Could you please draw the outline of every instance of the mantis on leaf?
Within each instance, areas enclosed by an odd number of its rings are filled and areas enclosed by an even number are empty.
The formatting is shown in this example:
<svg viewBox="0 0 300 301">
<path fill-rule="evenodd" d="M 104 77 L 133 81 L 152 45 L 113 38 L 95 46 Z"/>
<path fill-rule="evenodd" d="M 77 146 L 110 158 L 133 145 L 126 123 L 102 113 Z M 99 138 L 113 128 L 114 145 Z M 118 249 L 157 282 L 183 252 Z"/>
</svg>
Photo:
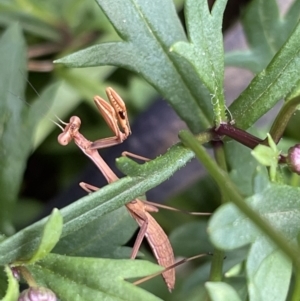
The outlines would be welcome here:
<svg viewBox="0 0 300 301">
<path fill-rule="evenodd" d="M 63 132 L 58 137 L 58 142 L 62 145 L 66 145 L 73 140 L 77 146 L 81 149 L 83 153 L 91 159 L 99 169 L 105 177 L 108 183 L 110 183 L 118 180 L 118 178 L 98 153 L 97 149 L 103 148 L 115 145 L 123 142 L 131 133 L 125 104 L 121 98 L 112 88 L 108 87 L 106 91 L 110 104 L 100 97 L 95 95 L 94 100 L 98 109 L 115 136 L 102 139 L 92 142 L 86 139 L 79 131 L 81 124 L 80 118 L 76 116 L 71 117 L 69 123 L 65 123 L 65 128 L 61 128 Z M 159 264 L 165 268 L 162 275 L 170 292 L 174 288 L 175 282 L 175 270 L 171 267 L 175 267 L 173 249 L 167 236 L 163 230 L 153 217 L 148 212 L 157 212 L 159 207 L 165 208 L 177 211 L 182 211 L 167 206 L 154 204 L 137 198 L 125 205 L 131 215 L 141 227 L 132 250 L 131 259 L 136 257 L 144 236 L 146 238 Z M 80 183 L 81 187 L 88 192 L 100 189 L 87 183 Z M 187 212 L 185 213 L 200 215 L 210 215 L 210 213 L 201 213 Z M 131 156 L 142 159 L 147 160 L 146 158 L 131 154 Z M 125 152 L 125 153 L 129 155 L 131 153 Z"/>
<path fill-rule="evenodd" d="M 109 184 L 119 179 L 99 154 L 97 149 L 103 148 L 118 144 L 122 142 L 129 136 L 131 132 L 127 116 L 126 106 L 120 96 L 111 88 L 107 88 L 106 92 L 111 104 L 108 103 L 99 96 L 95 96 L 94 100 L 101 114 L 110 128 L 114 131 L 115 136 L 98 140 L 94 142 L 89 141 L 79 132 L 81 121 L 79 117 L 75 116 L 71 117 L 69 123 L 65 123 L 65 128 L 62 128 L 63 132 L 58 137 L 58 142 L 62 145 L 68 145 L 73 139 L 75 143 L 83 152 L 87 156 L 92 160 L 103 174 Z M 135 259 L 143 239 L 145 236 L 159 264 L 165 268 L 174 265 L 174 256 L 172 247 L 166 234 L 149 212 L 157 212 L 158 208 L 142 201 L 137 198 L 125 205 L 131 215 L 137 222 L 140 227 L 140 230 L 136 239 L 131 255 L 131 259 Z M 167 286 L 170 291 L 174 288 L 175 282 L 175 270 L 171 269 L 166 271 L 162 274 Z M 90 185 L 81 182 L 81 187 L 88 191 L 98 189 Z"/>
</svg>

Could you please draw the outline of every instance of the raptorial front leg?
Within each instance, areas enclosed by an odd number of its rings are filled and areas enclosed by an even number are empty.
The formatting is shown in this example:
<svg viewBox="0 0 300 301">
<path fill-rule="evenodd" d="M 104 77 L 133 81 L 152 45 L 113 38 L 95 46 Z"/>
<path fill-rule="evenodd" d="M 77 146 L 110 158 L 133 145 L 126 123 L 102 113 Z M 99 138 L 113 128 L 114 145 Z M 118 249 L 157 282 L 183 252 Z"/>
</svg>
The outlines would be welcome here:
<svg viewBox="0 0 300 301">
<path fill-rule="evenodd" d="M 106 89 L 106 93 L 110 102 L 110 104 L 105 101 L 104 99 L 99 96 L 94 96 L 94 101 L 99 111 L 105 120 L 107 124 L 113 132 L 115 136 L 94 141 L 91 146 L 92 149 L 98 149 L 107 147 L 115 145 L 123 142 L 131 133 L 131 131 L 127 114 L 127 110 L 124 102 L 122 99 L 112 88 L 109 87 Z"/>
<path fill-rule="evenodd" d="M 120 126 L 127 138 L 131 133 L 131 130 L 128 118 L 126 106 L 123 100 L 115 90 L 110 87 L 106 87 L 106 93 L 110 102 L 116 113 L 116 116 L 118 120 Z"/>
</svg>

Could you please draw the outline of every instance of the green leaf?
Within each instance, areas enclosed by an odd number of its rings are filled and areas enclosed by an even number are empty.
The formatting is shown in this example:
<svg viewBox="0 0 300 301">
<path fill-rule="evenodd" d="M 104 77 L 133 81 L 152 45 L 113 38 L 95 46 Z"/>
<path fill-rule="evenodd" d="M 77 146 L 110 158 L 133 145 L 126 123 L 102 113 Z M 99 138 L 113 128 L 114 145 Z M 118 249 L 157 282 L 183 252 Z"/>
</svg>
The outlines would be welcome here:
<svg viewBox="0 0 300 301">
<path fill-rule="evenodd" d="M 253 149 L 252 154 L 258 161 L 260 163 L 265 166 L 271 166 L 274 162 L 274 158 L 276 158 L 274 152 L 270 147 L 263 145 L 259 145 Z"/>
<path fill-rule="evenodd" d="M 227 1 L 228 0 L 219 0 L 215 2 L 211 12 L 210 11 L 206 0 L 197 1 L 191 0 L 187 0 L 185 3 L 185 13 L 187 25 L 188 35 L 190 43 L 184 42 L 178 42 L 173 45 L 171 50 L 174 51 L 182 57 L 188 60 L 194 67 L 198 75 L 211 94 L 211 100 L 214 110 L 216 126 L 226 119 L 225 113 L 223 84 L 224 76 L 224 54 L 222 28 L 223 14 Z"/>
<path fill-rule="evenodd" d="M 169 237 L 175 254 L 178 256 L 183 256 L 187 257 L 195 255 L 195 250 L 200 253 L 207 253 L 212 251 L 213 247 L 208 238 L 206 230 L 207 226 L 207 221 L 203 220 L 204 221 L 196 221 L 187 223 L 182 225 L 178 227 L 173 231 Z M 198 243 L 201 242 L 201 244 Z"/>
<path fill-rule="evenodd" d="M 272 181 L 275 181 L 276 177 L 276 172 L 278 164 L 278 160 L 280 153 L 280 152 L 277 148 L 277 147 L 270 134 L 267 134 L 268 140 L 268 144 L 271 146 L 260 145 L 256 146 L 251 153 L 257 160 L 259 163 L 265 166 L 270 167 L 270 177 Z"/>
<path fill-rule="evenodd" d="M 274 250 L 272 245 L 270 245 L 269 241 L 261 239 L 260 241 L 255 242 L 252 246 L 247 260 L 246 267 L 248 278 L 248 288 L 251 301 L 252 300 L 259 300 L 270 301 L 275 300 L 282 301 L 286 300 L 287 295 L 290 283 L 290 279 L 292 271 L 292 262 L 279 250 Z"/>
<path fill-rule="evenodd" d="M 230 107 L 230 111 L 234 117 L 237 127 L 244 129 L 248 128 L 256 121 L 273 107 L 279 100 L 283 98 L 292 90 L 299 80 L 300 76 L 298 71 L 300 67 L 300 41 L 299 37 L 300 33 L 300 22 L 298 22 L 297 26 L 287 41 L 275 56 L 267 67 L 257 75 L 255 77 L 247 88 L 243 92 L 233 103 Z"/>
<path fill-rule="evenodd" d="M 28 144 L 24 140 L 18 141 L 23 135 L 22 130 L 22 126 L 20 118 L 22 113 L 22 101 L 16 101 L 14 94 L 24 98 L 25 81 L 22 72 L 25 72 L 25 43 L 22 35 L 19 26 L 12 26 L 1 36 L 0 43 L 0 65 L 1 71 L 0 90 L 2 95 L 0 105 L 0 126 L 1 130 L 0 135 L 0 188 L 1 192 L 0 205 L 2 209 L 0 213 L 0 232 L 11 235 L 14 231 L 11 223 L 10 218 L 20 185 L 21 175 L 24 169 L 24 160 L 20 160 L 28 150 Z"/>
<path fill-rule="evenodd" d="M 77 256 L 83 256 L 107 258 L 130 258 L 130 251 L 128 247 L 120 247 L 128 242 L 134 232 L 137 228 L 137 224 L 132 218 L 125 207 L 122 207 L 96 219 L 85 226 L 61 239 L 55 247 L 53 251 L 55 253 Z"/>
<path fill-rule="evenodd" d="M 203 286 L 209 278 L 211 267 L 211 260 L 210 260 L 200 266 L 192 273 L 187 277 L 185 277 L 185 282 L 181 290 L 183 295 L 184 295 L 191 291 L 196 290 L 199 285 Z M 223 273 L 227 275 L 228 271 L 245 260 L 248 252 L 248 247 L 242 247 L 244 248 L 235 249 L 234 251 L 230 251 L 226 252 L 226 259 L 223 263 Z"/>
<path fill-rule="evenodd" d="M 226 300 L 235 301 L 241 301 L 241 300 L 236 291 L 229 285 L 223 282 L 206 282 L 205 286 L 207 290 L 211 301 L 228 301 Z M 258 299 L 254 299 L 252 300 L 256 300 Z"/>
<path fill-rule="evenodd" d="M 42 116 L 40 108 L 42 107 L 44 112 L 49 104 L 49 99 L 34 103 L 30 108 L 24 101 L 24 96 L 26 77 L 26 49 L 24 40 L 19 25 L 14 25 L 4 32 L 0 40 L 0 64 L 1 70 L 0 91 L 2 96 L 0 103 L 0 188 L 1 193 L 0 204 L 2 209 L 0 212 L 0 232 L 11 235 L 14 231 L 11 222 L 11 216 L 13 213 L 15 203 L 18 195 L 26 160 L 30 153 L 31 149 L 33 132 L 37 122 Z M 47 106 L 44 104 L 47 100 Z"/>
<path fill-rule="evenodd" d="M 63 231 L 61 237 L 62 238 L 78 230 L 102 216 L 122 206 L 128 202 L 136 198 L 155 186 L 164 181 L 174 174 L 174 172 L 181 168 L 194 157 L 193 152 L 180 145 L 175 145 L 164 155 L 152 161 L 140 166 L 137 170 L 142 172 L 130 177 L 126 177 L 102 188 L 98 191 L 85 197 L 70 205 L 60 211 L 63 217 L 64 223 Z M 32 256 L 33 250 L 37 249 L 46 219 L 46 217 L 40 221 L 22 230 L 10 237 L 0 243 L 0 265 L 6 264 L 24 258 Z M 120 161 L 124 160 L 128 163 L 129 159 L 121 158 Z"/>
<path fill-rule="evenodd" d="M 64 64 L 70 67 L 82 67 L 106 65 L 113 65 L 131 70 L 142 76 L 161 93 L 163 97 L 167 99 L 181 118 L 185 120 L 189 127 L 195 132 L 199 132 L 203 128 L 211 127 L 211 109 L 210 96 L 198 80 L 194 69 L 188 62 L 181 59 L 169 50 L 173 43 L 180 41 L 187 41 L 180 21 L 176 13 L 173 2 L 169 0 L 162 1 L 158 0 L 147 2 L 140 0 L 130 1 L 118 0 L 112 3 L 102 0 L 98 0 L 97 2 L 108 18 L 123 41 L 119 42 L 102 43 L 80 51 L 58 60 L 54 62 Z"/>
<path fill-rule="evenodd" d="M 287 38 L 295 27 L 299 19 L 300 9 L 300 5 L 299 1 L 294 1 L 289 10 L 284 17 L 280 15 L 277 2 L 276 0 L 254 0 L 248 5 L 244 15 L 242 18 L 243 27 L 250 50 L 242 52 L 235 51 L 226 54 L 225 60 L 225 64 L 249 69 L 255 73 L 259 72 L 268 65 L 272 58 L 285 42 Z"/>
<path fill-rule="evenodd" d="M 251 286 L 250 293 L 254 301 L 259 291 L 262 295 L 261 300 L 285 300 L 289 285 L 291 270 L 291 264 L 275 245 L 271 244 L 269 240 L 259 231 L 253 223 L 231 204 L 226 204 L 219 208 L 210 221 L 208 230 L 213 243 L 218 247 L 223 249 L 230 250 L 247 244 L 252 243 L 249 255 L 247 261 L 247 272 Z M 247 199 L 247 203 L 265 219 L 280 233 L 285 237 L 289 244 L 293 244 L 299 232 L 300 218 L 300 189 L 284 185 L 273 184 L 269 184 L 250 198 Z"/>
<path fill-rule="evenodd" d="M 14 301 L 18 300 L 19 292 L 19 284 L 15 277 L 13 275 L 12 271 L 9 266 L 6 265 L 5 267 L 5 271 L 7 276 L 8 283 L 6 292 L 5 296 L 0 300 L 2 301 Z"/>
<path fill-rule="evenodd" d="M 33 1 L 23 1 L 23 8 L 20 0 L 18 3 L 12 3 L 16 1 L 1 1 L 0 6 L 0 24 L 8 27 L 19 22 L 24 30 L 32 33 L 41 37 L 55 41 L 59 41 L 60 35 L 58 29 L 54 24 L 57 19 L 55 14 L 49 15 L 47 9 L 41 9 L 35 10 L 36 6 L 33 5 Z"/>
<path fill-rule="evenodd" d="M 226 142 L 225 147 L 226 157 L 230 172 L 230 177 L 239 189 L 243 195 L 249 196 L 253 194 L 253 183 L 252 179 L 254 176 L 258 163 L 251 155 L 251 151 L 246 147 L 240 144 L 233 140 Z"/>
<path fill-rule="evenodd" d="M 50 253 L 57 243 L 58 242 L 62 232 L 63 224 L 63 219 L 61 214 L 59 210 L 55 208 L 53 210 L 46 223 L 43 230 L 41 239 L 38 247 L 35 252 L 31 258 L 26 260 L 26 259 L 22 260 L 17 264 L 30 264 L 42 259 L 43 258 L 48 254 Z"/>
<path fill-rule="evenodd" d="M 163 269 L 159 266 L 149 262 L 138 260 L 121 260 L 101 259 L 77 257 L 72 257 L 50 254 L 42 260 L 28 267 L 30 271 L 38 282 L 45 285 L 56 293 L 59 299 L 66 301 L 106 300 L 109 301 L 132 300 L 162 300 L 138 287 L 131 284 L 123 279 L 146 276 L 162 270 Z"/>
<path fill-rule="evenodd" d="M 287 239 L 281 234 L 255 210 L 245 202 L 234 183 L 228 178 L 228 174 L 222 169 L 216 163 L 209 155 L 204 148 L 190 132 L 184 130 L 179 133 L 180 138 L 184 144 L 192 149 L 197 157 L 217 183 L 219 187 L 223 190 L 229 200 L 238 207 L 240 211 L 256 224 L 259 229 L 270 238 L 273 243 L 280 247 L 282 251 L 294 261 L 296 266 L 300 269 L 300 262 L 298 254 L 299 252 L 295 245 L 288 244 Z M 260 172 L 256 178 L 262 179 L 262 183 L 268 186 L 268 182 L 265 180 L 263 175 Z M 262 186 L 256 184 L 259 188 Z"/>
</svg>

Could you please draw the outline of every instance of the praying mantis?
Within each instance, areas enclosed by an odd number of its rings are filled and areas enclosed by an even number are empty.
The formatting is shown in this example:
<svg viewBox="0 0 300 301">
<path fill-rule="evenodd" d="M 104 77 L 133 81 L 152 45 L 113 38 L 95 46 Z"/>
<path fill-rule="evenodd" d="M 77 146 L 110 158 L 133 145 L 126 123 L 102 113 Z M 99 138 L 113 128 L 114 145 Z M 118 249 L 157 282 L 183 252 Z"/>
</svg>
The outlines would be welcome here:
<svg viewBox="0 0 300 301">
<path fill-rule="evenodd" d="M 63 132 L 58 136 L 58 142 L 62 145 L 67 145 L 73 140 L 77 146 L 81 149 L 84 154 L 90 158 L 102 173 L 109 183 L 119 180 L 116 175 L 105 162 L 96 149 L 104 148 L 115 145 L 123 142 L 131 133 L 125 104 L 121 98 L 112 88 L 108 87 L 106 91 L 110 104 L 99 96 L 94 96 L 94 101 L 98 109 L 115 136 L 97 140 L 92 142 L 87 139 L 79 132 L 81 124 L 80 118 L 76 116 L 70 118 L 69 123 L 65 123 L 65 128 L 61 127 Z M 156 221 L 150 214 L 150 212 L 157 212 L 158 208 L 153 205 L 144 202 L 137 198 L 126 204 L 126 207 L 131 215 L 136 221 L 140 228 L 139 232 L 132 250 L 131 259 L 136 257 L 141 244 L 145 236 L 153 252 L 155 257 L 160 265 L 166 268 L 174 265 L 174 255 L 172 247 L 168 238 L 164 231 Z M 162 275 L 167 286 L 170 292 L 174 288 L 175 282 L 175 270 L 173 268 L 165 271 Z M 83 183 L 79 185 L 89 192 L 99 189 L 91 185 Z"/>
</svg>

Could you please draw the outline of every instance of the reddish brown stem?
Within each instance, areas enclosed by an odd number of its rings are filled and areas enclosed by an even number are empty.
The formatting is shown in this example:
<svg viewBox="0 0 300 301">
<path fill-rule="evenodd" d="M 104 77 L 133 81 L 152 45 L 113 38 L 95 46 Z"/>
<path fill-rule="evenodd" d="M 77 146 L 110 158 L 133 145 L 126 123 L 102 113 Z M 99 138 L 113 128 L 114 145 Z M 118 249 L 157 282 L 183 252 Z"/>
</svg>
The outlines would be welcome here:
<svg viewBox="0 0 300 301">
<path fill-rule="evenodd" d="M 252 149 L 254 149 L 257 145 L 262 143 L 264 141 L 263 140 L 255 136 L 254 136 L 247 132 L 241 129 L 237 128 L 230 124 L 224 123 L 223 123 L 216 129 L 214 129 L 214 133 L 218 135 L 218 136 L 222 136 L 224 135 L 229 137 Z"/>
<path fill-rule="evenodd" d="M 224 136 L 224 135 L 229 137 L 250 148 L 250 149 L 254 149 L 257 145 L 262 144 L 266 144 L 266 140 L 261 139 L 241 129 L 234 127 L 233 125 L 224 123 L 220 125 L 218 129 L 213 129 L 213 132 L 219 136 Z M 279 164 L 285 164 L 286 162 L 286 156 L 282 155 L 280 155 L 279 160 L 278 159 Z"/>
</svg>

